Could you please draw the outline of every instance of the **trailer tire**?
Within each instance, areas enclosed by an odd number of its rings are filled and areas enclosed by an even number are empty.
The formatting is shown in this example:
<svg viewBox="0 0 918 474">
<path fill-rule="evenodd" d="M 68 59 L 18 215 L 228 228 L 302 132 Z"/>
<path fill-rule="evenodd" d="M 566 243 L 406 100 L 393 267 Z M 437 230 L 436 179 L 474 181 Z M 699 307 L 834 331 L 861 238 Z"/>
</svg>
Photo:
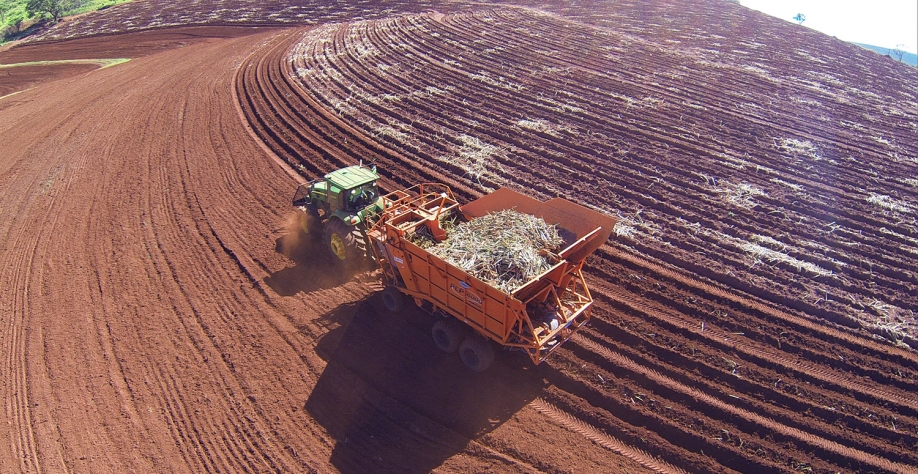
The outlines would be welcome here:
<svg viewBox="0 0 918 474">
<path fill-rule="evenodd" d="M 355 266 L 360 262 L 366 261 L 366 244 L 362 235 L 358 228 L 349 226 L 337 218 L 331 218 L 326 222 L 324 234 L 326 244 L 334 259 L 347 268 Z"/>
<path fill-rule="evenodd" d="M 487 369 L 493 361 L 495 356 L 494 348 L 490 341 L 483 338 L 476 334 L 465 339 L 461 344 L 459 348 L 459 355 L 465 365 L 474 372 L 481 372 Z"/>
<path fill-rule="evenodd" d="M 398 313 L 402 311 L 404 307 L 404 294 L 394 286 L 389 285 L 384 288 L 382 296 L 383 302 L 386 308 L 391 312 Z"/>
<path fill-rule="evenodd" d="M 433 326 L 432 331 L 432 336 L 436 346 L 443 351 L 449 353 L 453 353 L 457 351 L 459 347 L 465 332 L 462 323 L 455 319 L 449 316 L 437 320 Z"/>
</svg>

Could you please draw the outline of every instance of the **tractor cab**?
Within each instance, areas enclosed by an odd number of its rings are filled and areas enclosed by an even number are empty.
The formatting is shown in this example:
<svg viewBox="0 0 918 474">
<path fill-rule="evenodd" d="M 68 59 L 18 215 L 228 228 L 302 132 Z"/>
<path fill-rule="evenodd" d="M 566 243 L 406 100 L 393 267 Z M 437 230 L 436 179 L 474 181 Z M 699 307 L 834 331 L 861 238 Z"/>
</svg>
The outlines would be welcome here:
<svg viewBox="0 0 918 474">
<path fill-rule="evenodd" d="M 378 214 L 381 210 L 381 198 L 376 183 L 379 178 L 375 168 L 367 168 L 361 165 L 356 165 L 334 171 L 317 180 L 307 184 L 301 184 L 298 188 L 293 200 L 293 205 L 301 209 L 307 214 L 322 220 L 334 217 L 351 226 L 364 222 L 367 217 Z"/>
<path fill-rule="evenodd" d="M 382 210 L 382 198 L 377 187 L 378 176 L 375 166 L 371 168 L 356 165 L 334 171 L 317 180 L 299 186 L 293 200 L 293 205 L 300 211 L 297 215 L 299 225 L 306 234 L 318 236 L 317 230 L 321 229 L 329 249 L 336 258 L 346 266 L 352 265 L 359 261 L 367 261 L 371 256 L 367 250 L 365 233 L 369 222 L 379 215 Z"/>
<path fill-rule="evenodd" d="M 339 212 L 350 213 L 358 212 L 377 202 L 379 198 L 379 193 L 376 182 L 379 178 L 374 167 L 370 169 L 358 165 L 337 170 L 328 174 L 323 178 L 299 186 L 293 200 L 293 205 L 298 207 L 311 205 L 320 208 L 328 214 Z"/>
<path fill-rule="evenodd" d="M 376 182 L 379 178 L 375 170 L 358 165 L 344 168 L 325 175 L 325 180 L 327 184 L 328 198 L 332 213 L 338 210 L 349 212 L 357 212 L 378 201 L 379 194 Z"/>
<path fill-rule="evenodd" d="M 376 202 L 379 198 L 379 194 L 375 182 L 371 182 L 346 191 L 343 193 L 344 197 L 344 209 L 353 212 L 357 212 Z"/>
</svg>

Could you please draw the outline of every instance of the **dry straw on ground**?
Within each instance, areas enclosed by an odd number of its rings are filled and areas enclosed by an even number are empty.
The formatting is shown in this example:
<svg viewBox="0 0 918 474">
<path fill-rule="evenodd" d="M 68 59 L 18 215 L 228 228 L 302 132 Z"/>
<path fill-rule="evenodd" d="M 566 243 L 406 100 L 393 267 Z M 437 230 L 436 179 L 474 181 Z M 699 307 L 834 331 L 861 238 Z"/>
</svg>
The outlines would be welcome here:
<svg viewBox="0 0 918 474">
<path fill-rule="evenodd" d="M 506 293 L 510 293 L 534 277 L 551 268 L 552 264 L 548 252 L 556 252 L 563 242 L 555 225 L 548 225 L 543 219 L 513 210 L 503 210 L 479 217 L 447 229 L 448 237 L 440 243 L 427 247 L 428 251 L 477 278 Z"/>
</svg>

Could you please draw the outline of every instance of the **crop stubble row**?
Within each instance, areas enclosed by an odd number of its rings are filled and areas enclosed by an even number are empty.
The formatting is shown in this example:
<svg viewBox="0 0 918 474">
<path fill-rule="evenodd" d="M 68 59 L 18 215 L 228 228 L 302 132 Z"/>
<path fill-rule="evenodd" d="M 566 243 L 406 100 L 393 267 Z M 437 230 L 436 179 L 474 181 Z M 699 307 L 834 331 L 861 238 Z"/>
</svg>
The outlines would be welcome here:
<svg viewBox="0 0 918 474">
<path fill-rule="evenodd" d="M 878 273 L 882 273 L 883 269 L 883 265 L 877 265 L 877 271 Z M 795 216 L 790 216 L 785 218 L 785 220 L 794 220 L 791 218 Z M 468 96 L 472 94 L 471 92 L 465 91 L 463 92 L 466 92 L 466 96 Z M 863 227 L 865 228 L 869 228 L 872 226 L 868 225 L 864 225 Z M 715 219 L 715 215 L 711 215 L 711 219 Z M 787 212 L 787 211 L 782 209 L 782 212 Z M 847 264 L 849 262 L 843 262 L 843 264 Z M 610 124 L 603 124 L 607 126 Z M 903 304 L 900 301 L 899 304 Z M 897 276 L 902 276 L 900 275 L 894 275 Z M 697 220 L 694 222 L 698 222 Z M 710 192 L 707 193 L 710 194 Z M 691 217 L 691 215 L 688 216 Z M 882 279 L 882 274 L 881 277 Z"/>
<path fill-rule="evenodd" d="M 258 107 L 277 105 L 269 98 L 251 99 L 254 88 L 279 90 L 260 94 L 289 94 L 283 100 L 285 110 L 306 110 L 302 104 L 309 103 L 313 112 L 292 112 L 300 115 L 287 126 L 302 137 L 293 142 L 302 148 L 335 149 L 341 154 L 323 164 L 302 160 L 312 176 L 359 159 L 377 158 L 392 171 L 394 183 L 405 186 L 422 177 L 440 179 L 456 167 L 440 158 L 451 150 L 440 143 L 468 132 L 479 133 L 483 141 L 497 141 L 515 153 L 525 149 L 523 156 L 500 159 L 515 183 L 547 195 L 560 190 L 555 186 L 578 176 L 598 185 L 592 189 L 577 189 L 576 199 L 601 207 L 661 200 L 671 204 L 654 208 L 668 213 L 656 212 L 661 227 L 703 221 L 711 227 L 729 228 L 717 203 L 685 169 L 686 165 L 698 161 L 693 152 L 711 157 L 717 153 L 699 139 L 690 144 L 664 127 L 654 133 L 677 146 L 677 159 L 652 166 L 635 162 L 646 153 L 614 154 L 618 142 L 631 141 L 632 149 L 647 145 L 654 148 L 642 126 L 663 120 L 664 113 L 645 108 L 635 111 L 618 107 L 589 110 L 590 88 L 603 85 L 601 71 L 611 67 L 608 63 L 591 66 L 592 73 L 564 86 L 576 90 L 576 99 L 561 105 L 582 109 L 565 115 L 556 112 L 533 91 L 558 91 L 558 81 L 533 77 L 520 92 L 468 79 L 471 74 L 487 73 L 486 79 L 527 77 L 518 66 L 531 51 L 493 58 L 475 54 L 477 49 L 502 45 L 505 50 L 529 40 L 499 26 L 489 25 L 496 16 L 506 23 L 518 22 L 547 36 L 544 41 L 563 51 L 551 64 L 573 64 L 577 42 L 563 47 L 564 38 L 552 38 L 549 32 L 571 27 L 556 18 L 536 18 L 518 11 L 493 11 L 480 14 L 449 16 L 442 23 L 425 16 L 400 17 L 330 28 L 295 46 L 288 64 L 282 47 L 253 67 L 262 72 L 238 83 L 243 96 L 250 97 L 249 117 L 256 125 L 264 114 Z M 782 420 L 791 439 L 812 444 L 812 436 L 855 449 L 829 449 L 820 454 L 825 467 L 855 465 L 888 468 L 885 458 L 908 463 L 916 462 L 908 446 L 915 445 L 915 435 L 903 433 L 916 427 L 913 419 L 914 357 L 906 355 L 903 360 L 874 356 L 875 343 L 865 343 L 860 336 L 844 336 L 854 341 L 802 368 L 794 368 L 800 354 L 818 355 L 818 349 L 807 349 L 807 340 L 827 335 L 818 323 L 796 324 L 792 321 L 775 322 L 743 296 L 725 305 L 720 296 L 670 283 L 669 279 L 646 273 L 638 278 L 648 278 L 665 291 L 639 286 L 622 307 L 619 290 L 597 283 L 598 324 L 654 349 L 639 359 L 641 366 L 665 371 L 669 360 L 694 360 L 706 374 L 729 373 L 715 362 L 735 356 L 747 379 L 737 379 L 736 387 L 748 393 L 759 391 L 765 401 L 743 405 L 738 422 L 724 412 L 708 421 L 708 430 L 720 425 L 732 433 L 741 433 L 746 445 L 726 449 L 717 459 L 722 463 L 736 455 L 751 462 L 760 455 L 747 446 L 770 446 L 769 458 L 780 466 L 806 455 L 760 437 L 760 425 L 749 420 Z M 574 143 L 578 138 L 533 132 L 514 125 L 521 118 L 561 117 L 576 130 L 616 130 L 619 140 L 592 140 L 590 149 Z M 704 388 L 709 394 L 690 403 L 680 401 L 679 416 L 657 413 L 644 415 L 661 427 L 687 434 L 697 432 L 674 421 L 709 411 L 710 384 L 692 381 L 692 375 L 677 370 L 678 377 Z M 640 242 L 652 254 L 670 253 L 670 263 L 695 269 L 710 263 L 679 252 L 680 240 L 673 239 L 670 245 Z M 663 194 L 658 186 L 651 192 L 620 190 L 620 182 L 641 182 L 642 170 L 666 170 L 657 174 L 684 186 L 670 185 Z M 424 125 L 408 128 L 422 146 L 379 137 L 370 127 L 374 124 L 420 123 Z M 318 142 L 302 136 L 313 130 L 340 130 L 343 126 L 329 119 L 329 111 L 358 131 L 347 135 L 347 146 L 342 139 Z M 613 280 L 612 275 L 633 274 L 634 269 L 620 263 L 615 251 L 600 252 L 603 281 Z M 700 322 L 698 314 L 689 313 L 706 307 L 721 309 L 703 317 L 711 333 L 698 340 L 687 333 L 686 321 Z M 687 458 L 677 442 L 665 447 L 646 446 L 649 451 L 674 460 Z M 866 374 L 893 382 L 885 391 L 873 392 L 853 374 Z M 762 213 L 736 209 L 735 224 L 753 230 Z M 737 335 L 738 346 L 712 340 L 720 325 L 731 328 L 730 334 L 748 332 L 758 337 Z M 472 198 L 486 189 L 472 179 L 452 177 L 448 183 L 466 182 L 460 194 Z M 787 271 L 761 270 L 762 277 L 779 277 L 776 288 L 790 284 L 796 276 Z M 732 259 L 723 260 L 726 249 L 719 248 L 718 264 L 739 268 L 744 260 L 742 252 L 732 250 Z M 848 212 L 865 230 L 876 225 L 857 205 Z M 643 85 L 639 76 L 626 81 L 637 93 L 652 94 L 661 88 Z M 790 167 L 787 179 L 806 184 L 813 179 L 804 170 Z M 448 92 L 432 101 L 410 92 L 432 87 Z M 602 351 L 589 344 L 579 345 L 563 357 L 586 350 L 602 361 Z M 696 164 L 713 175 L 725 171 L 707 159 Z M 705 304 L 667 306 L 666 299 L 700 300 Z M 406 168 L 442 170 L 432 175 L 401 174 Z M 762 356 L 744 347 L 754 341 L 774 357 Z M 810 407 L 816 420 L 811 424 L 794 415 Z M 595 188 L 611 189 L 623 203 L 613 203 Z M 471 48 L 460 51 L 438 38 L 446 36 Z M 822 237 L 816 224 L 798 230 L 817 239 Z M 539 157 L 539 152 L 568 156 L 559 163 Z M 411 61 L 412 72 L 400 66 L 398 74 L 385 74 L 386 69 Z M 774 150 L 756 150 L 762 167 Z M 821 406 L 820 401 L 841 400 L 842 409 Z M 712 442 L 695 433 L 698 443 L 713 451 Z M 769 299 L 775 294 L 752 289 L 751 294 Z M 286 159 L 298 164 L 300 157 L 287 149 Z M 309 69 L 310 75 L 291 79 L 298 69 Z M 905 376 L 890 374 L 904 361 Z M 704 84 L 700 77 L 687 77 L 686 84 Z M 630 128 L 607 118 L 621 115 Z M 468 62 L 460 65 L 443 62 L 458 57 Z M 709 107 L 710 90 L 699 101 Z M 673 347 L 660 345 L 659 340 L 676 341 Z M 397 98 L 377 99 L 384 94 L 402 94 Z M 594 374 L 608 372 L 589 363 Z M 316 115 L 316 100 L 326 108 Z M 634 350 L 620 345 L 619 350 L 638 355 Z M 867 435 L 853 438 L 849 433 L 856 430 Z M 745 118 L 744 114 L 730 113 L 724 117 Z M 261 132 L 265 136 L 273 126 L 263 125 Z M 845 362 L 840 368 L 834 363 L 833 356 Z M 724 384 L 733 374 L 715 379 Z M 501 69 L 503 63 L 514 65 L 509 71 Z M 587 154 L 593 150 L 602 163 Z M 615 340 L 597 336 L 611 345 Z M 691 357 L 687 356 L 687 346 L 693 346 Z M 605 177 L 590 179 L 591 172 Z M 376 95 L 377 101 L 360 100 Z M 890 420 L 899 420 L 899 425 L 888 425 Z M 707 210 L 695 210 L 703 202 Z M 530 163 L 521 167 L 522 157 Z M 493 41 L 484 31 L 497 36 Z M 709 239 L 703 245 L 717 245 Z M 834 425 L 848 426 L 839 431 Z"/>
<path fill-rule="evenodd" d="M 713 222 L 711 223 L 717 222 L 714 213 L 716 211 L 710 210 L 706 213 L 710 216 L 704 222 Z M 742 257 L 743 253 L 735 249 L 731 249 L 733 253 L 739 255 L 739 257 L 735 258 L 734 261 L 737 264 L 743 261 Z M 736 226 L 749 228 L 750 229 L 755 229 L 755 226 L 750 225 L 745 223 L 740 220 Z M 902 289 L 901 285 L 896 287 L 897 282 L 890 278 L 890 284 L 895 290 Z M 882 274 L 884 266 L 880 265 L 875 265 L 877 272 Z M 682 198 L 691 197 L 677 191 L 677 196 Z M 683 213 L 691 215 L 691 210 L 682 209 Z M 902 276 L 901 272 L 895 272 L 892 276 L 897 277 Z M 657 199 L 651 197 L 650 201 L 655 202 L 660 201 Z M 771 225 L 774 223 L 767 220 L 764 224 Z M 656 206 L 668 206 L 665 204 L 657 203 Z M 546 166 L 551 166 L 551 163 L 546 163 Z M 683 216 L 683 225 L 686 223 Z M 783 269 L 777 269 L 777 271 L 783 271 Z M 759 220 L 763 217 L 759 216 Z M 708 207 L 710 209 L 712 208 L 709 205 Z M 543 175 L 538 177 L 545 177 Z M 562 170 L 558 172 L 564 172 Z M 697 219 L 696 222 L 700 222 Z M 732 223 L 730 227 L 733 227 Z M 736 266 L 740 266 L 742 265 L 734 265 Z M 671 205 L 669 208 L 672 209 Z M 882 275 L 879 277 L 882 278 Z M 726 226 L 726 224 L 723 225 Z"/>
</svg>

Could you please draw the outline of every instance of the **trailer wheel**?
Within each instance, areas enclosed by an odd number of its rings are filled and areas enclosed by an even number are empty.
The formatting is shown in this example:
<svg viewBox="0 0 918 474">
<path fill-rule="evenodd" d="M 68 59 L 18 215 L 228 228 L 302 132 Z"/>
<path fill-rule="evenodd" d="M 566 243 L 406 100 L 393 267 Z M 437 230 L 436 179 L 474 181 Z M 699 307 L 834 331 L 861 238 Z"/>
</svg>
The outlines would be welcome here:
<svg viewBox="0 0 918 474">
<path fill-rule="evenodd" d="M 397 313 L 402 311 L 404 307 L 404 294 L 394 286 L 389 285 L 384 288 L 382 296 L 383 302 L 385 306 L 389 311 Z"/>
<path fill-rule="evenodd" d="M 465 339 L 461 344 L 459 350 L 460 357 L 465 365 L 470 369 L 476 372 L 481 372 L 487 369 L 493 361 L 495 356 L 493 345 L 487 340 L 476 334 Z"/>
<path fill-rule="evenodd" d="M 358 228 L 348 226 L 344 222 L 337 218 L 331 218 L 326 222 L 325 231 L 325 238 L 328 248 L 341 264 L 349 268 L 355 266 L 358 262 L 362 262 L 366 260 L 366 244 Z"/>
<path fill-rule="evenodd" d="M 437 320 L 432 329 L 432 337 L 437 347 L 447 353 L 453 353 L 457 351 L 465 331 L 462 324 L 457 320 L 451 317 L 447 317 Z"/>
</svg>

